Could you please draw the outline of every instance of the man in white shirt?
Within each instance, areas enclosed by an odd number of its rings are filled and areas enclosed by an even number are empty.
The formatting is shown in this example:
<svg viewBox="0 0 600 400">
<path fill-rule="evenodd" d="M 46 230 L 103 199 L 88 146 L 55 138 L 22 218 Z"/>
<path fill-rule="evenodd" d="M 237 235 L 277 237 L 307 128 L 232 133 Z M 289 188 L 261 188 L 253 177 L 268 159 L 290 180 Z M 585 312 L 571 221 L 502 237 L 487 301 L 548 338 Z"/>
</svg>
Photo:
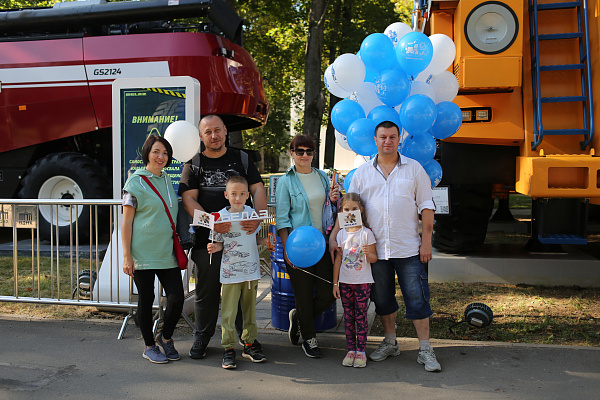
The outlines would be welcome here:
<svg viewBox="0 0 600 400">
<path fill-rule="evenodd" d="M 379 348 L 368 356 L 374 361 L 383 361 L 389 356 L 399 356 L 400 352 L 396 339 L 395 322 L 399 307 L 395 297 L 395 275 L 397 275 L 406 308 L 406 318 L 412 320 L 419 338 L 420 348 L 417 362 L 424 365 L 427 372 L 440 371 L 441 367 L 429 342 L 429 318 L 432 314 L 429 302 L 428 276 L 424 265 L 432 259 L 432 236 L 435 206 L 433 202 L 430 178 L 418 162 L 399 154 L 398 149 L 400 139 L 398 126 L 389 120 L 378 124 L 375 130 L 375 140 L 378 150 L 377 156 L 357 169 L 352 178 L 349 191 L 358 193 L 365 205 L 366 218 L 376 238 L 378 261 L 371 266 L 374 280 L 372 297 L 376 305 L 376 311 L 381 319 L 385 337 Z M 330 249 L 337 249 L 335 232 L 331 232 L 330 241 Z M 419 212 L 422 220 L 422 241 L 419 233 Z"/>
</svg>

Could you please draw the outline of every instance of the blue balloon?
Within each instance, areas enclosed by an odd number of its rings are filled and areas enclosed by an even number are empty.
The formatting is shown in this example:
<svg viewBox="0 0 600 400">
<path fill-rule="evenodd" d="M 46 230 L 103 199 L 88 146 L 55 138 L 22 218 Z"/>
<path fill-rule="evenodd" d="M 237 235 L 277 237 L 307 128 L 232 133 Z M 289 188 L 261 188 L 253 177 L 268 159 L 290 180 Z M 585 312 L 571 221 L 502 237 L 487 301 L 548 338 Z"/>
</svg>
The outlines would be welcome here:
<svg viewBox="0 0 600 400">
<path fill-rule="evenodd" d="M 331 120 L 334 127 L 337 131 L 346 136 L 349 127 L 353 122 L 361 118 L 365 118 L 365 114 L 361 105 L 354 101 L 348 99 L 344 99 L 335 104 L 331 112 Z"/>
<path fill-rule="evenodd" d="M 311 226 L 300 226 L 291 232 L 286 243 L 286 253 L 290 262 L 296 267 L 307 268 L 316 264 L 324 255 L 326 246 L 324 237 L 319 230 Z"/>
<path fill-rule="evenodd" d="M 417 161 L 422 165 L 423 165 L 435 157 L 436 147 L 436 143 L 434 138 L 428 133 L 423 134 L 414 134 L 406 137 L 403 141 L 401 149 L 401 154 Z"/>
<path fill-rule="evenodd" d="M 377 147 L 375 143 L 374 135 L 376 124 L 370 119 L 364 117 L 353 122 L 348 129 L 348 132 L 346 136 L 348 144 L 353 151 L 358 154 L 364 156 L 369 156 L 377 151 Z"/>
<path fill-rule="evenodd" d="M 364 81 L 367 82 L 375 83 L 376 79 L 380 76 L 380 73 L 367 68 L 366 69 L 366 73 Z"/>
<path fill-rule="evenodd" d="M 343 186 L 346 193 L 350 192 L 349 191 L 351 181 L 352 177 L 356 170 L 356 168 L 352 170 L 348 172 L 349 173 L 345 176 Z"/>
<path fill-rule="evenodd" d="M 405 73 L 414 78 L 429 65 L 433 55 L 433 46 L 429 38 L 424 33 L 412 31 L 406 34 L 401 38 L 395 50 L 397 59 L 400 66 Z"/>
<path fill-rule="evenodd" d="M 443 175 L 441 166 L 436 160 L 432 159 L 423 165 L 423 167 L 430 178 L 431 182 L 431 189 L 435 188 L 441 181 Z"/>
<path fill-rule="evenodd" d="M 432 99 L 427 96 L 420 94 L 416 94 L 407 98 L 402 104 L 399 114 L 402 127 L 408 132 L 412 134 L 424 133 L 430 130 L 435 121 L 437 113 L 436 106 Z"/>
<path fill-rule="evenodd" d="M 382 33 L 373 33 L 365 38 L 362 43 L 360 49 L 360 57 L 367 68 L 377 72 L 392 68 L 395 64 L 394 55 L 394 46 L 390 39 Z"/>
<path fill-rule="evenodd" d="M 389 106 L 385 105 L 381 105 L 372 109 L 367 118 L 371 119 L 377 125 L 384 121 L 390 121 L 395 123 L 399 128 L 399 132 L 402 129 L 398 112 L 393 108 Z"/>
<path fill-rule="evenodd" d="M 382 72 L 375 82 L 376 88 L 376 93 L 379 99 L 385 104 L 393 107 L 403 102 L 410 95 L 410 82 L 404 72 L 398 69 L 390 69 Z"/>
<path fill-rule="evenodd" d="M 456 133 L 462 124 L 462 113 L 459 106 L 449 101 L 445 101 L 437 104 L 436 106 L 437 114 L 435 122 L 433 125 L 431 130 L 434 137 L 438 139 L 444 139 L 449 137 Z"/>
</svg>

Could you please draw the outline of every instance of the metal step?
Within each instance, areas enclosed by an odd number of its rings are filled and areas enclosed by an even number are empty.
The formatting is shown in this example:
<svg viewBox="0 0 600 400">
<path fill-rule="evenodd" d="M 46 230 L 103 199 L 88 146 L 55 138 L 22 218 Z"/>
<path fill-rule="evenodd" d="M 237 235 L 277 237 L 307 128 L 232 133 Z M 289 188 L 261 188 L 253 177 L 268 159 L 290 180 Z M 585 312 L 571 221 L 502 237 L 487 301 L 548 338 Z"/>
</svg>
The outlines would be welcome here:
<svg viewBox="0 0 600 400">
<path fill-rule="evenodd" d="M 570 102 L 587 101 L 587 97 L 585 96 L 562 96 L 558 97 L 543 97 L 540 99 L 542 103 L 549 103 L 566 102 Z"/>
<path fill-rule="evenodd" d="M 538 235 L 538 239 L 540 243 L 547 244 L 574 244 L 583 245 L 587 244 L 587 239 L 575 234 L 547 234 L 543 236 Z"/>
<path fill-rule="evenodd" d="M 537 11 L 544 10 L 568 9 L 576 8 L 582 5 L 581 1 L 573 1 L 571 2 L 550 3 L 546 4 L 538 4 L 537 6 Z"/>
<path fill-rule="evenodd" d="M 544 128 L 543 133 L 544 136 L 549 135 L 585 135 L 589 134 L 589 129 L 545 129 Z"/>
<path fill-rule="evenodd" d="M 550 71 L 569 70 L 581 70 L 585 68 L 585 64 L 565 64 L 563 65 L 548 65 L 540 66 L 540 71 Z"/>
<path fill-rule="evenodd" d="M 581 38 L 583 37 L 583 33 L 579 32 L 573 32 L 572 33 L 568 33 L 546 34 L 542 34 L 538 35 L 538 39 L 541 40 L 557 40 L 566 39 Z"/>
</svg>

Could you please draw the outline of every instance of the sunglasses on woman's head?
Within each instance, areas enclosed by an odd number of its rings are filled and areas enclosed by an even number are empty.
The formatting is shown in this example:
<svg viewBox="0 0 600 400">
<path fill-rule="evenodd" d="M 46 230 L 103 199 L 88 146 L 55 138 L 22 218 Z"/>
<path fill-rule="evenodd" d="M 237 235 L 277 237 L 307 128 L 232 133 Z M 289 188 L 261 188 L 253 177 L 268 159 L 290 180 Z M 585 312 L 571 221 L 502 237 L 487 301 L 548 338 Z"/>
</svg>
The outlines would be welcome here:
<svg viewBox="0 0 600 400">
<path fill-rule="evenodd" d="M 299 156 L 303 156 L 305 154 L 308 156 L 313 156 L 314 154 L 314 149 L 296 149 L 292 150 Z"/>
</svg>

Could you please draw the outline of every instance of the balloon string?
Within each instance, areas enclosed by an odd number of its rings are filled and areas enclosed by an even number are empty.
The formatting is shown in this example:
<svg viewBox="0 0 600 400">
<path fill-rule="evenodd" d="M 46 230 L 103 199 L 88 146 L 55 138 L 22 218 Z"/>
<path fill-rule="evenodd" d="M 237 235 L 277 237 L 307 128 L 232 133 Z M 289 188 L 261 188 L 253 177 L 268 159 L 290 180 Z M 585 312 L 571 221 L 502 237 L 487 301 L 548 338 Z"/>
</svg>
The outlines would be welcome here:
<svg viewBox="0 0 600 400">
<path fill-rule="evenodd" d="M 305 270 L 301 268 L 293 266 L 299 270 L 313 276 L 326 282 L 333 285 L 333 283 L 332 282 L 321 277 L 317 275 Z"/>
</svg>

